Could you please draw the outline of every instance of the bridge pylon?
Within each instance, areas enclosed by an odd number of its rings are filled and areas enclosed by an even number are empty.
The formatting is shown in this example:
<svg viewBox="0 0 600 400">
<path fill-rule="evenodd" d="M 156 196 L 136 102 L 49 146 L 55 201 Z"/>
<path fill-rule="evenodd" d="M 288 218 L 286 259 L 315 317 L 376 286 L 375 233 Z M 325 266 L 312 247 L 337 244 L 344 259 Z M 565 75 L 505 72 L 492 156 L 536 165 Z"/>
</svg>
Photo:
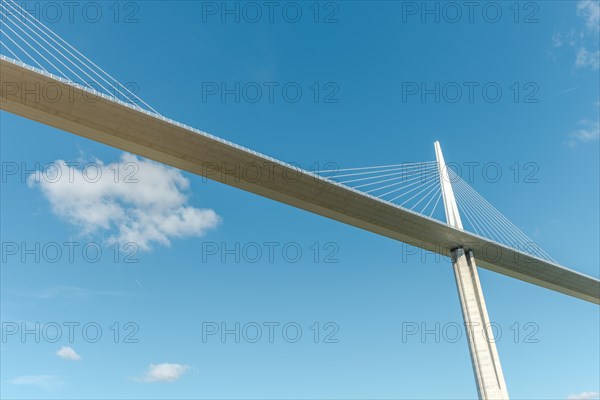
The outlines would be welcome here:
<svg viewBox="0 0 600 400">
<path fill-rule="evenodd" d="M 503 374 L 479 278 L 475 259 L 472 251 L 460 247 L 452 251 L 452 261 L 470 352 L 473 370 L 480 399 L 500 400 L 509 399 L 508 393 Z M 439 142 L 434 143 L 439 172 L 439 176 L 447 223 L 451 226 L 462 230 L 463 227 L 448 171 Z"/>
</svg>

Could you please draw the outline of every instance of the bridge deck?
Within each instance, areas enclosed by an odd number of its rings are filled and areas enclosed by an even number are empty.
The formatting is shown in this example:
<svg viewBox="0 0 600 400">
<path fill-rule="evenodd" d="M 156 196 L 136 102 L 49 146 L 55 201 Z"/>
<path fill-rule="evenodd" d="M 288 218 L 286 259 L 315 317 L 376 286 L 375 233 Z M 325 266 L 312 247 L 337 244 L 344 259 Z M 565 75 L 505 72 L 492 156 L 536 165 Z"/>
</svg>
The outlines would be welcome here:
<svg viewBox="0 0 600 400">
<path fill-rule="evenodd" d="M 0 58 L 0 109 L 66 131 L 194 173 L 265 197 L 446 256 L 457 247 L 473 250 L 481 267 L 528 282 L 595 303 L 600 304 L 600 281 L 558 265 L 541 260 L 472 234 L 452 228 L 447 225 L 362 193 L 252 151 L 105 97 L 93 97 L 88 90 L 69 85 L 68 95 L 65 90 L 58 98 L 43 94 L 43 90 L 52 86 L 64 88 L 68 84 L 44 73 Z M 259 177 L 251 173 L 259 169 L 263 172 Z"/>
</svg>

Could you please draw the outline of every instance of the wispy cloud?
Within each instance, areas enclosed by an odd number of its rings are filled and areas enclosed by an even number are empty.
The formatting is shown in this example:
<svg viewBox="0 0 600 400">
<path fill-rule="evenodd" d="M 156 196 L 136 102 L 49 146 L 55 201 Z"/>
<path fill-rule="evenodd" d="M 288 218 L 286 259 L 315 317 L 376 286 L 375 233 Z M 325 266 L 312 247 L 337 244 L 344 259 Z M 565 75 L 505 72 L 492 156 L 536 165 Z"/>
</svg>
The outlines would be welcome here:
<svg viewBox="0 0 600 400">
<path fill-rule="evenodd" d="M 567 400 L 587 400 L 600 399 L 600 392 L 582 392 L 582 393 L 570 395 L 567 398 Z"/>
<path fill-rule="evenodd" d="M 12 379 L 5 381 L 9 384 L 14 385 L 20 385 L 33 386 L 41 388 L 47 390 L 51 390 L 56 389 L 64 385 L 64 383 L 54 375 L 24 375 L 22 376 L 18 376 Z"/>
<path fill-rule="evenodd" d="M 582 0 L 577 3 L 577 15 L 583 19 L 587 30 L 595 40 L 594 42 L 596 49 L 598 46 L 598 35 L 600 31 L 600 2 L 589 0 Z M 583 45 L 577 50 L 576 63 L 576 67 L 581 68 L 590 68 L 594 70 L 598 70 L 600 66 L 600 51 L 590 51 Z M 580 36 L 585 37 L 584 32 Z"/>
<path fill-rule="evenodd" d="M 600 28 L 600 2 L 589 0 L 580 0 L 576 6 L 576 15 L 582 19 L 583 27 L 573 27 L 567 32 L 555 32 L 552 37 L 552 44 L 553 48 L 559 48 L 566 44 L 575 51 L 575 68 L 580 69 L 587 69 L 598 70 L 600 65 L 600 52 L 596 50 L 599 44 L 598 35 Z M 551 52 L 554 59 L 557 57 Z"/>
<path fill-rule="evenodd" d="M 582 0 L 577 3 L 577 15 L 583 18 L 588 29 L 593 32 L 598 32 L 600 29 L 600 2 L 589 0 Z"/>
<path fill-rule="evenodd" d="M 565 33 L 559 32 L 555 32 L 552 37 L 552 42 L 553 46 L 557 48 L 561 47 L 566 44 L 572 47 L 574 47 L 577 43 L 576 37 L 576 33 L 575 29 L 571 29 L 569 32 Z"/>
<path fill-rule="evenodd" d="M 576 61 L 575 63 L 577 68 L 590 68 L 595 70 L 599 69 L 600 65 L 600 51 L 595 51 L 589 52 L 585 47 L 581 47 L 578 51 L 576 57 Z"/>
<path fill-rule="evenodd" d="M 187 365 L 172 363 L 163 363 L 159 364 L 151 364 L 143 376 L 135 379 L 138 382 L 146 383 L 159 382 L 174 382 L 181 378 L 182 375 L 188 371 L 191 368 Z"/>
<path fill-rule="evenodd" d="M 81 359 L 81 357 L 72 347 L 66 346 L 62 346 L 56 353 L 58 356 L 66 360 L 70 360 L 77 361 Z"/>
<path fill-rule="evenodd" d="M 592 122 L 585 120 L 580 122 L 581 127 L 580 128 L 569 133 L 569 139 L 567 143 L 569 147 L 573 148 L 580 144 L 597 141 L 600 137 L 600 124 L 598 121 Z"/>
<path fill-rule="evenodd" d="M 30 176 L 28 182 L 30 186 L 39 188 L 44 196 L 50 203 L 53 213 L 79 229 L 82 236 L 110 232 L 108 242 L 129 243 L 136 243 L 141 250 L 150 250 L 154 244 L 169 246 L 173 238 L 199 236 L 218 225 L 220 218 L 212 209 L 199 209 L 187 205 L 190 182 L 176 169 L 126 153 L 122 155 L 120 162 L 105 165 L 102 161 L 96 160 L 95 164 L 101 172 L 100 176 L 89 177 L 89 171 L 68 164 L 62 160 L 58 160 L 54 163 L 62 173 L 57 179 L 44 179 L 44 174 L 40 171 Z"/>
</svg>

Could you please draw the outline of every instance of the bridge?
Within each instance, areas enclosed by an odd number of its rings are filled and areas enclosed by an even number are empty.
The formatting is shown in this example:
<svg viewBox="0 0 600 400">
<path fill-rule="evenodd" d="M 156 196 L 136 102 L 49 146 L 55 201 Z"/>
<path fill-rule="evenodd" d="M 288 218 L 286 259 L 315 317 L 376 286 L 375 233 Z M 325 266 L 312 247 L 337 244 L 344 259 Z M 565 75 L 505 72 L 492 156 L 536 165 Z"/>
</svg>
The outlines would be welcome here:
<svg viewBox="0 0 600 400">
<path fill-rule="evenodd" d="M 388 165 L 318 171 L 308 171 L 164 117 L 44 25 L 31 16 L 12 0 L 1 3 L 0 14 L 3 22 L 0 29 L 0 109 L 7 112 L 129 152 L 362 229 L 452 258 L 461 306 L 466 323 L 478 325 L 475 331 L 468 331 L 470 350 L 479 396 L 486 399 L 509 398 L 494 340 L 484 340 L 484 334 L 490 337 L 488 316 L 477 272 L 477 266 L 596 304 L 600 304 L 600 281 L 559 264 L 530 239 L 446 165 L 440 144 L 435 142 L 436 160 Z M 432 217 L 441 201 L 447 221 Z M 470 228 L 463 227 L 463 215 Z"/>
</svg>

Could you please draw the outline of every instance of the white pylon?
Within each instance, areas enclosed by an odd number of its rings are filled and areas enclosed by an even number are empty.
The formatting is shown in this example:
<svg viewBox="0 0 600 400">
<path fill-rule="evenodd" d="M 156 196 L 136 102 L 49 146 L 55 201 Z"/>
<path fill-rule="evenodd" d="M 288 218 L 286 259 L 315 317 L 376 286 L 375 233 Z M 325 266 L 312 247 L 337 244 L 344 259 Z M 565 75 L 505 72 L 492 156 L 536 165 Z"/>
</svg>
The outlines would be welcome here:
<svg viewBox="0 0 600 400">
<path fill-rule="evenodd" d="M 509 398 L 487 311 L 478 275 L 477 268 L 473 252 L 458 247 L 452 253 L 453 267 L 467 335 L 474 374 L 480 399 L 493 400 L 504 400 Z M 434 143 L 439 172 L 440 182 L 447 222 L 451 226 L 459 229 L 463 228 L 458 208 L 447 169 L 439 142 Z"/>
</svg>

